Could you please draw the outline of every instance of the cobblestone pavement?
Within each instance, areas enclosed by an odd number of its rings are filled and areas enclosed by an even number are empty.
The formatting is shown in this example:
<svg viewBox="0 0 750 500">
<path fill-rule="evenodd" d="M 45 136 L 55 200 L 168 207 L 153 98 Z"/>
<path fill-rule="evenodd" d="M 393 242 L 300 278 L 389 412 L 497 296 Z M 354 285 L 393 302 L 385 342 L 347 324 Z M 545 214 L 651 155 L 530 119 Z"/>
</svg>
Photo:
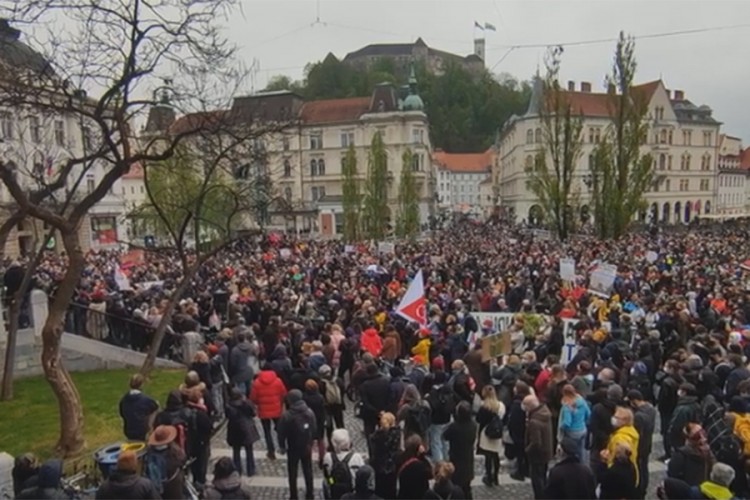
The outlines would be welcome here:
<svg viewBox="0 0 750 500">
<path fill-rule="evenodd" d="M 279 456 L 274 462 L 266 458 L 265 443 L 262 437 L 262 429 L 258 421 L 257 427 L 261 435 L 261 440 L 255 443 L 256 476 L 247 479 L 254 493 L 254 498 L 265 499 L 280 499 L 289 498 L 289 491 L 287 485 L 286 462 L 285 457 Z M 489 488 L 480 483 L 484 468 L 484 458 L 478 455 L 475 459 L 475 478 L 472 489 L 473 497 L 477 499 L 512 498 L 516 500 L 533 499 L 530 481 L 519 482 L 511 479 L 507 471 L 502 470 L 500 476 L 500 486 Z M 665 476 L 666 466 L 654 459 L 664 454 L 660 435 L 655 434 L 650 464 L 649 491 L 647 498 L 656 499 L 656 488 Z M 356 451 L 366 455 L 367 448 L 361 421 L 355 418 L 350 407 L 345 413 L 345 427 L 349 430 Z M 208 472 L 212 472 L 214 461 L 223 456 L 231 456 L 231 451 L 226 444 L 224 431 L 215 436 L 212 442 L 212 457 Z M 315 498 L 322 498 L 321 487 L 323 476 L 321 471 L 314 465 Z M 300 470 L 298 481 L 299 494 L 304 499 L 304 481 Z"/>
</svg>

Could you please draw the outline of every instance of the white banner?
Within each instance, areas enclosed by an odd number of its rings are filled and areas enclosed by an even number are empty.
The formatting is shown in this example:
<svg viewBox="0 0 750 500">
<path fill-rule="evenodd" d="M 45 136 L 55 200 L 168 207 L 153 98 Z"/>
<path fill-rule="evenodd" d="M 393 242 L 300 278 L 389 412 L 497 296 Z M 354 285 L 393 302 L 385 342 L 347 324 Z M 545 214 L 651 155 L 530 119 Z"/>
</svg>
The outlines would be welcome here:
<svg viewBox="0 0 750 500">
<path fill-rule="evenodd" d="M 652 250 L 645 253 L 647 254 L 645 255 L 646 259 L 649 263 L 653 263 L 654 262 L 658 259 L 658 253 Z"/>
<path fill-rule="evenodd" d="M 575 280 L 575 260 L 571 258 L 565 258 L 559 260 L 559 272 L 562 280 L 565 281 L 571 282 Z"/>
<path fill-rule="evenodd" d="M 395 252 L 395 244 L 391 242 L 379 242 L 378 245 L 378 253 L 382 255 L 385 254 L 394 254 Z"/>
<path fill-rule="evenodd" d="M 483 337 L 482 331 L 483 323 L 487 320 L 493 321 L 493 333 L 501 332 L 508 329 L 513 323 L 513 319 L 516 313 L 500 313 L 478 312 L 470 312 L 471 316 L 475 318 L 480 331 L 476 333 L 469 341 L 471 345 Z M 579 320 L 567 319 L 563 319 L 563 331 L 564 343 L 560 363 L 564 366 L 572 360 L 578 349 L 575 338 L 574 326 Z M 548 321 L 550 316 L 540 315 Z M 537 360 L 541 363 L 545 360 Z"/>
<path fill-rule="evenodd" d="M 615 265 L 601 263 L 592 272 L 590 278 L 588 291 L 593 294 L 606 298 L 609 298 L 611 294 L 616 276 L 617 270 Z"/>
</svg>

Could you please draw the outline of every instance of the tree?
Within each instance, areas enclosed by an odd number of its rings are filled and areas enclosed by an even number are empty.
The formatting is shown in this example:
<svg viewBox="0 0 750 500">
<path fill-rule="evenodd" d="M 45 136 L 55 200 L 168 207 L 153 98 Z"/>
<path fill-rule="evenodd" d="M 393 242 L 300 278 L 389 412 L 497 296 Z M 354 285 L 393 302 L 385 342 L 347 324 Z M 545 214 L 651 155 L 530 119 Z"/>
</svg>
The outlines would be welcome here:
<svg viewBox="0 0 750 500">
<path fill-rule="evenodd" d="M 402 168 L 399 186 L 398 198 L 399 212 L 396 227 L 396 232 L 398 236 L 402 238 L 413 237 L 418 234 L 420 226 L 419 197 L 419 192 L 414 175 L 413 162 L 415 158 L 411 150 L 407 148 L 402 157 Z"/>
<path fill-rule="evenodd" d="M 389 220 L 388 193 L 389 175 L 387 165 L 387 155 L 381 134 L 377 132 L 373 137 L 368 155 L 368 171 L 363 210 L 363 227 L 365 236 L 369 239 L 380 240 L 387 234 Z"/>
<path fill-rule="evenodd" d="M 276 75 L 270 78 L 264 90 L 266 92 L 287 90 L 300 93 L 304 91 L 303 84 L 298 81 L 294 81 L 289 77 L 285 75 Z"/>
<path fill-rule="evenodd" d="M 526 166 L 528 177 L 528 187 L 537 197 L 545 220 L 550 223 L 561 240 L 567 239 L 573 229 L 574 219 L 572 207 L 576 205 L 575 201 L 574 182 L 577 164 L 581 156 L 583 126 L 581 117 L 575 113 L 565 92 L 560 87 L 558 79 L 562 49 L 558 47 L 550 50 L 546 64 L 547 73 L 542 84 L 543 92 L 539 112 L 539 116 L 542 126 L 542 148 L 533 159 L 533 163 Z"/>
<path fill-rule="evenodd" d="M 350 144 L 342 166 L 342 174 L 343 178 L 342 185 L 342 204 L 344 221 L 343 230 L 343 235 L 345 240 L 351 242 L 358 241 L 360 234 L 360 214 L 362 207 L 362 199 L 360 195 L 358 174 L 357 169 L 357 157 L 353 144 Z"/>
<path fill-rule="evenodd" d="M 168 75 L 176 91 L 176 104 L 183 110 L 202 106 L 211 98 L 220 99 L 218 86 L 209 94 L 195 92 L 190 83 L 195 76 L 209 77 L 226 83 L 237 79 L 234 49 L 219 33 L 217 24 L 234 0 L 188 0 L 181 2 L 153 3 L 136 0 L 125 3 L 106 3 L 83 0 L 3 0 L 0 7 L 8 21 L 48 28 L 43 46 L 45 56 L 16 58 L 16 65 L 5 65 L 0 82 L 0 108 L 26 111 L 37 116 L 65 116 L 79 126 L 70 132 L 77 143 L 85 145 L 63 159 L 44 184 L 42 192 L 53 193 L 62 186 L 71 200 L 67 206 L 45 202 L 26 187 L 27 181 L 7 158 L 0 159 L 0 178 L 22 213 L 46 224 L 60 234 L 68 260 L 64 275 L 51 299 L 48 316 L 42 328 L 42 363 L 45 376 L 58 402 L 60 427 L 57 449 L 64 456 L 74 455 L 83 448 L 83 413 L 80 396 L 60 357 L 64 318 L 85 266 L 85 258 L 78 230 L 90 210 L 109 193 L 115 182 L 135 164 L 170 158 L 180 142 L 198 131 L 194 126 L 166 139 L 145 143 L 138 151 L 134 147 L 132 118 L 159 103 L 156 97 L 144 95 L 143 88 L 154 88 L 162 77 Z M 97 98 L 88 97 L 85 90 L 95 91 Z M 88 186 L 89 174 L 96 180 Z"/>
<path fill-rule="evenodd" d="M 621 32 L 616 47 L 612 72 L 607 78 L 609 93 L 609 109 L 611 120 L 603 139 L 594 152 L 591 173 L 595 226 L 600 238 L 617 238 L 624 234 L 635 215 L 645 207 L 644 194 L 652 185 L 654 178 L 652 155 L 641 153 L 641 145 L 645 143 L 648 131 L 647 115 L 648 111 L 647 97 L 633 83 L 637 65 L 634 54 L 635 48 L 634 39 Z"/>
</svg>

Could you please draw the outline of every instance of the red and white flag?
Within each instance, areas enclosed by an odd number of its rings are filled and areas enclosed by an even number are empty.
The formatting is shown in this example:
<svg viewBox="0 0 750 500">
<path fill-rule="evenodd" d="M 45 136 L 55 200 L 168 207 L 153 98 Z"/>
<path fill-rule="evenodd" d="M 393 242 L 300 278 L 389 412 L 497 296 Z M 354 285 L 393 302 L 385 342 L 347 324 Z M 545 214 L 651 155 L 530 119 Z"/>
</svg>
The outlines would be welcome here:
<svg viewBox="0 0 750 500">
<path fill-rule="evenodd" d="M 132 289 L 130 284 L 129 279 L 125 273 L 124 273 L 119 264 L 116 264 L 114 272 L 114 278 L 119 290 L 123 291 Z"/>
<path fill-rule="evenodd" d="M 408 320 L 422 325 L 426 325 L 426 300 L 424 291 L 424 287 L 422 271 L 420 270 L 410 284 L 406 292 L 397 308 L 396 313 Z"/>
</svg>

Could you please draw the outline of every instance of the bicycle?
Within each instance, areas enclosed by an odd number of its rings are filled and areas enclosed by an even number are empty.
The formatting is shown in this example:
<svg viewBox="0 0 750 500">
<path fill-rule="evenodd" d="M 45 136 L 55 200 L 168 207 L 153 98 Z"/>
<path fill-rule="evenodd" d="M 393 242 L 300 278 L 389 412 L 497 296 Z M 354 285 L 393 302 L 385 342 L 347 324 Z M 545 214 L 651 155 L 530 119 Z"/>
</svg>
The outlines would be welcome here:
<svg viewBox="0 0 750 500">
<path fill-rule="evenodd" d="M 83 487 L 80 483 L 87 483 L 92 484 L 93 482 L 91 478 L 87 472 L 80 472 L 71 476 L 62 478 L 61 481 L 61 487 L 68 498 L 72 500 L 83 500 L 92 499 L 95 497 L 98 486 Z"/>
</svg>

